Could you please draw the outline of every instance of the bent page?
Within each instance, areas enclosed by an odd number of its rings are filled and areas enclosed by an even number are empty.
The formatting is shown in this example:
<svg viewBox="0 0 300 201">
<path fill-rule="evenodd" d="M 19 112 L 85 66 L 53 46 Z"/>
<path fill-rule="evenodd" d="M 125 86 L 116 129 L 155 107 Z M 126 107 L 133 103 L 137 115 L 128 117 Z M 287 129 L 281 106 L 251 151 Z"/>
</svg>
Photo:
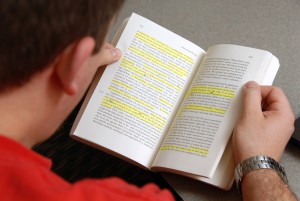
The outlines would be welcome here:
<svg viewBox="0 0 300 201">
<path fill-rule="evenodd" d="M 232 158 L 232 148 L 230 143 L 229 143 L 226 148 L 222 157 L 215 171 L 215 172 L 211 178 L 209 178 L 197 175 L 186 173 L 181 172 L 180 175 L 191 178 L 196 180 L 201 181 L 219 188 L 225 190 L 229 190 L 232 186 L 234 179 L 234 171 L 235 166 L 234 162 Z M 179 172 L 166 169 L 165 168 L 165 172 L 175 173 L 179 174 L 177 173 Z M 164 170 L 163 168 L 160 168 L 160 172 Z M 164 172 L 162 175 L 164 176 Z"/>
<path fill-rule="evenodd" d="M 209 48 L 206 56 L 202 62 L 200 68 L 195 77 L 191 86 L 188 91 L 171 127 L 160 149 L 153 166 L 157 169 L 160 167 L 169 168 L 175 171 L 180 171 L 211 178 L 213 175 L 221 158 L 241 111 L 241 88 L 248 80 L 264 80 L 268 71 L 268 81 L 273 80 L 279 67 L 279 63 L 271 68 L 268 65 L 274 61 L 274 56 L 266 51 L 234 45 L 217 45 Z"/>
<path fill-rule="evenodd" d="M 86 107 L 81 110 L 82 115 L 73 133 L 74 136 L 81 139 L 86 142 L 91 142 L 109 150 L 139 163 L 143 166 L 149 168 L 151 165 L 166 131 L 175 114 L 176 108 L 183 97 L 188 87 L 189 79 L 196 70 L 197 66 L 205 53 L 202 49 L 179 36 L 140 16 L 133 14 L 130 18 L 118 42 L 117 47 L 122 50 L 123 54 L 122 58 L 117 62 L 108 66 L 100 80 L 94 80 L 93 87 L 90 93 L 91 97 Z"/>
</svg>

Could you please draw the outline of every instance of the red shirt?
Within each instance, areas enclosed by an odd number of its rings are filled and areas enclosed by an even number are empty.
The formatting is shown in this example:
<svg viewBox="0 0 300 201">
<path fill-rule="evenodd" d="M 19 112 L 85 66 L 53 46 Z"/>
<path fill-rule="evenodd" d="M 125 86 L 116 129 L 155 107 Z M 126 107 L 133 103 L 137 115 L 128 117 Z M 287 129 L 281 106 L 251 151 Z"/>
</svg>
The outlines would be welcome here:
<svg viewBox="0 0 300 201">
<path fill-rule="evenodd" d="M 2 136 L 0 136 L 0 194 L 1 200 L 17 200 L 44 201 L 57 200 L 68 201 L 95 200 L 99 201 L 110 200 L 123 201 L 158 200 L 174 200 L 171 194 L 168 190 L 161 190 L 154 184 L 148 184 L 141 188 L 135 186 L 127 183 L 119 178 L 97 179 L 85 179 L 73 184 L 67 182 L 50 170 L 52 161 L 40 155 L 18 143 Z"/>
</svg>

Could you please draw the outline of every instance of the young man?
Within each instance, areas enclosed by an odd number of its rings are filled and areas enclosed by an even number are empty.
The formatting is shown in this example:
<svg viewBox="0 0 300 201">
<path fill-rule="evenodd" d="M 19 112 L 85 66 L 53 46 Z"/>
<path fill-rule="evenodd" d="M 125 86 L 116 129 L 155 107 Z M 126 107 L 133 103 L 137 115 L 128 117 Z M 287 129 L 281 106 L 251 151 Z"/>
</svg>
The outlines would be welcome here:
<svg viewBox="0 0 300 201">
<path fill-rule="evenodd" d="M 91 81 L 97 67 L 107 65 L 121 58 L 121 52 L 104 41 L 108 30 L 117 11 L 122 4 L 122 0 L 83 0 L 79 1 L 63 0 L 42 1 L 38 0 L 26 1 L 4 0 L 0 4 L 0 40 L 0 111 L 1 115 L 0 126 L 0 188 L 2 200 L 169 200 L 173 200 L 171 193 L 152 184 L 139 188 L 116 178 L 108 179 L 87 179 L 71 184 L 50 171 L 51 161 L 30 150 L 35 145 L 50 137 L 79 101 L 82 97 Z M 233 143 L 236 164 L 247 158 L 258 155 L 265 155 L 273 158 L 278 161 L 293 130 L 293 115 L 287 100 L 282 91 L 274 87 L 260 87 L 251 81 L 245 87 L 244 107 L 243 114 L 233 136 Z M 243 197 L 256 200 L 265 200 L 266 192 L 271 192 L 273 196 L 292 199 L 294 197 L 274 170 L 257 170 L 246 175 L 242 182 Z M 262 100 L 265 107 L 262 112 L 261 105 Z"/>
</svg>

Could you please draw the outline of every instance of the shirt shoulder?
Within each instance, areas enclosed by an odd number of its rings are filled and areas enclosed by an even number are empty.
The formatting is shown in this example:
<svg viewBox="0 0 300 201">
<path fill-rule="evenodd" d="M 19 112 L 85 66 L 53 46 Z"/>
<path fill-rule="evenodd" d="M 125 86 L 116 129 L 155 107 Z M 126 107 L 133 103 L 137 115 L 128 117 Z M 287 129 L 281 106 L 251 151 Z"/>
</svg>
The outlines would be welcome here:
<svg viewBox="0 0 300 201">
<path fill-rule="evenodd" d="M 0 194 L 7 197 L 1 197 L 5 200 L 28 200 L 32 201 L 36 200 L 53 201 L 51 200 L 78 201 L 88 200 L 107 201 L 114 201 L 119 200 L 128 201 L 167 200 L 174 200 L 172 194 L 167 190 L 161 190 L 154 184 L 149 184 L 142 187 L 131 185 L 119 178 L 95 179 L 85 179 L 72 184 L 69 183 L 51 171 L 51 160 L 50 160 L 19 144 L 9 139 L 0 136 L 0 170 L 3 174 L 0 174 Z"/>
</svg>

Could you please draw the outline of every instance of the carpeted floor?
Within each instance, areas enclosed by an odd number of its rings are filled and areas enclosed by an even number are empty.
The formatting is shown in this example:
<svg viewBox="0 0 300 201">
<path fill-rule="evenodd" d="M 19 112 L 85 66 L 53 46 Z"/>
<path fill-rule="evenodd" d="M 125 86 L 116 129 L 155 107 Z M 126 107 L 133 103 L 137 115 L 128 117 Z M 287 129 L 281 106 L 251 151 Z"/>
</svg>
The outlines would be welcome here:
<svg viewBox="0 0 300 201">
<path fill-rule="evenodd" d="M 83 144 L 74 140 L 69 137 L 69 133 L 79 108 L 80 103 L 55 134 L 45 142 L 34 147 L 34 150 L 47 157 L 52 159 L 53 163 L 52 170 L 70 182 L 74 182 L 83 178 L 104 178 L 114 176 L 120 177 L 129 182 L 141 186 L 147 183 L 151 182 L 155 183 L 162 188 L 167 188 L 171 190 L 177 200 L 182 200 L 165 181 L 159 174 L 142 169 L 106 153 Z"/>
</svg>

